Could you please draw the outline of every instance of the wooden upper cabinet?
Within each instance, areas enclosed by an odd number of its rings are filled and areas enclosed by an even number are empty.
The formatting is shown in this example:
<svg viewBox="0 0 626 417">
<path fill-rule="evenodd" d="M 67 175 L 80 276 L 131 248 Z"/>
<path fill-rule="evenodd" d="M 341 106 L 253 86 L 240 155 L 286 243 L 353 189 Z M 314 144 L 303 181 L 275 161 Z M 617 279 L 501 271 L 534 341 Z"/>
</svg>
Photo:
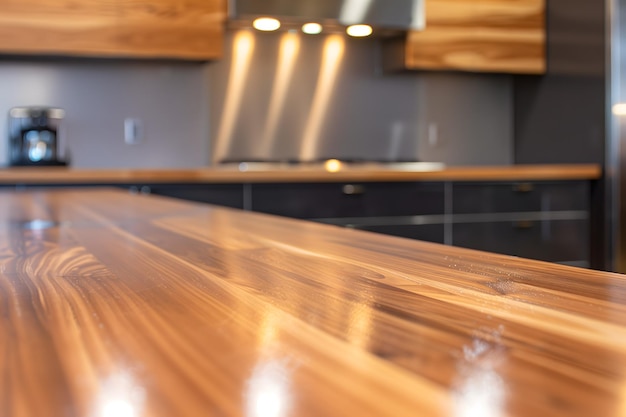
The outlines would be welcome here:
<svg viewBox="0 0 626 417">
<path fill-rule="evenodd" d="M 34 54 L 57 55 L 65 54 L 86 55 L 96 51 L 105 54 L 116 53 L 116 36 L 115 31 L 117 16 L 117 0 L 1 0 L 0 5 L 0 53 L 17 54 Z"/>
<path fill-rule="evenodd" d="M 405 52 L 405 66 L 410 69 L 427 69 L 440 70 L 444 69 L 512 73 L 544 73 L 546 69 L 546 59 L 545 0 L 426 0 L 426 28 L 422 31 L 409 32 Z"/>
<path fill-rule="evenodd" d="M 198 60 L 219 58 L 222 54 L 223 28 L 226 15 L 226 0 L 0 0 L 0 54 L 15 54 L 65 56 L 168 58 Z"/>
<path fill-rule="evenodd" d="M 222 55 L 224 22 L 226 17 L 226 0 L 119 0 L 120 8 L 120 23 L 118 29 L 118 34 L 121 54 L 134 56 L 183 58 L 200 60 L 220 57 Z"/>
</svg>

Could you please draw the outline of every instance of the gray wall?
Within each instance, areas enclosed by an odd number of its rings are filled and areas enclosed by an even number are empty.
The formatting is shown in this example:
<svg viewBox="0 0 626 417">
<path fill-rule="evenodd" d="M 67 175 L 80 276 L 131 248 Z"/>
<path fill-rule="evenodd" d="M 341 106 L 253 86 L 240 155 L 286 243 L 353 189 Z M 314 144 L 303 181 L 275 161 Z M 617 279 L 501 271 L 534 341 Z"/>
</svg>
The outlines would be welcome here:
<svg viewBox="0 0 626 417">
<path fill-rule="evenodd" d="M 228 33 L 225 58 L 208 64 L 94 60 L 6 59 L 0 63 L 0 164 L 7 164 L 7 112 L 11 107 L 33 105 L 58 106 L 67 110 L 64 125 L 72 166 L 87 168 L 180 168 L 208 165 L 220 131 L 232 66 L 233 33 Z M 378 41 L 348 39 L 343 58 L 338 61 L 337 79 L 330 91 L 329 102 L 320 112 L 319 129 L 312 142 L 310 158 L 336 157 L 393 160 L 419 160 L 444 162 L 451 165 L 508 164 L 513 160 L 512 80 L 510 76 L 421 72 L 381 75 Z M 307 124 L 316 92 L 325 37 L 301 37 L 298 57 L 276 125 L 276 130 L 265 150 L 260 144 L 267 119 L 277 65 L 280 34 L 254 34 L 255 46 L 241 101 L 235 115 L 232 133 L 225 147 L 224 157 L 235 159 L 303 159 L 304 128 Z M 123 137 L 123 120 L 127 117 L 139 118 L 143 121 L 144 139 L 139 145 L 125 145 Z M 437 142 L 429 141 L 429 126 L 437 128 Z"/>
<path fill-rule="evenodd" d="M 547 42 L 548 73 L 543 76 L 517 76 L 514 83 L 515 163 L 603 163 L 604 159 L 606 128 L 605 29 L 605 8 L 603 0 L 550 0 L 547 4 L 547 17 L 548 21 Z"/>
<path fill-rule="evenodd" d="M 71 157 L 71 165 L 77 167 L 106 168 L 191 167 L 202 166 L 208 164 L 208 87 L 206 83 L 206 65 L 183 63 L 140 63 L 102 60 L 90 61 L 13 60 L 0 62 L 0 164 L 7 164 L 7 114 L 10 107 L 30 105 L 58 106 L 66 109 L 65 131 Z M 142 119 L 144 130 L 143 142 L 135 145 L 126 145 L 123 136 L 123 121 L 127 116 Z"/>
<path fill-rule="evenodd" d="M 405 159 L 443 162 L 452 165 L 493 164 L 511 164 L 513 159 L 512 76 L 421 72 L 380 75 L 380 45 L 374 40 L 347 40 L 344 57 L 338 62 L 338 73 L 327 106 L 323 108 L 322 124 L 311 153 L 303 152 L 307 125 L 316 93 L 325 37 L 301 37 L 298 55 L 277 124 L 276 132 L 269 144 L 263 137 L 278 65 L 281 34 L 254 34 L 254 47 L 241 96 L 229 134 L 224 135 L 224 112 L 229 100 L 229 82 L 233 68 L 233 32 L 227 38 L 226 56 L 220 61 L 210 65 L 212 123 L 211 128 L 213 159 L 245 160 L 270 159 L 311 159 L 332 157 L 378 159 Z M 437 125 L 438 143 L 429 142 L 429 126 Z M 222 143 L 216 143 L 220 133 L 226 140 Z"/>
</svg>

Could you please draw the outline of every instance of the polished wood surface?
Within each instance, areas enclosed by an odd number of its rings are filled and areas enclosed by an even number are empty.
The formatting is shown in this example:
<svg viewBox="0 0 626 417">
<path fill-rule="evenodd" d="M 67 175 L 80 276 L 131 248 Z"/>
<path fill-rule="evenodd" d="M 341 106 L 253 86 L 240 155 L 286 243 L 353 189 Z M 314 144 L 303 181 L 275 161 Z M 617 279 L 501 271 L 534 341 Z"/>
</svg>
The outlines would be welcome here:
<svg viewBox="0 0 626 417">
<path fill-rule="evenodd" d="M 470 167 L 453 167 L 424 171 L 409 171 L 411 170 L 345 168 L 335 172 L 327 172 L 322 168 L 296 168 L 240 171 L 236 169 L 213 168 L 158 170 L 129 170 L 121 169 L 99 170 L 37 167 L 38 168 L 13 168 L 0 170 L 0 184 L 86 184 L 145 183 L 149 182 L 160 183 L 191 182 L 226 183 L 281 182 L 304 182 L 321 181 L 325 182 L 360 181 L 481 181 L 518 180 L 522 181 L 533 180 L 598 180 L 602 174 L 601 166 L 594 164 L 582 164 L 580 165 L 525 165 Z"/>
<path fill-rule="evenodd" d="M 426 29 L 409 33 L 406 46 L 406 67 L 412 69 L 455 69 L 475 71 L 542 74 L 546 69 L 545 0 L 426 0 Z"/>
<path fill-rule="evenodd" d="M 260 214 L 113 191 L 58 191 L 0 192 L 0 416 L 267 416 L 624 416 L 624 383 L 626 376 L 626 276 L 507 257 Z"/>
<path fill-rule="evenodd" d="M 174 58 L 197 60 L 213 59 L 222 56 L 223 26 L 226 16 L 226 0 L 193 0 L 182 2 L 174 0 L 141 1 L 119 0 L 2 0 L 0 4 L 0 52 L 13 54 L 107 57 Z"/>
<path fill-rule="evenodd" d="M 120 0 L 120 23 L 117 28 L 118 37 L 121 44 L 118 50 L 121 55 L 148 57 L 168 57 L 203 60 L 221 57 L 224 43 L 223 35 L 226 16 L 226 0 L 187 0 L 183 2 L 174 0 L 142 0 L 138 1 Z"/>
</svg>

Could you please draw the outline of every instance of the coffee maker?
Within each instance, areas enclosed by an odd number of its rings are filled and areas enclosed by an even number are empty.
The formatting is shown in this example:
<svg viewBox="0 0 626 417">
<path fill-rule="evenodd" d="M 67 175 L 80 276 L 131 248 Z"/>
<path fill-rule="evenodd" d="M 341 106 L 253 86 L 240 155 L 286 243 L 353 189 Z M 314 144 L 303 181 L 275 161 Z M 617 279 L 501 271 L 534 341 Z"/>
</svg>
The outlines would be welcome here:
<svg viewBox="0 0 626 417">
<path fill-rule="evenodd" d="M 62 123 L 65 113 L 64 109 L 48 107 L 16 107 L 9 110 L 9 165 L 14 166 L 60 166 L 67 165 Z"/>
</svg>

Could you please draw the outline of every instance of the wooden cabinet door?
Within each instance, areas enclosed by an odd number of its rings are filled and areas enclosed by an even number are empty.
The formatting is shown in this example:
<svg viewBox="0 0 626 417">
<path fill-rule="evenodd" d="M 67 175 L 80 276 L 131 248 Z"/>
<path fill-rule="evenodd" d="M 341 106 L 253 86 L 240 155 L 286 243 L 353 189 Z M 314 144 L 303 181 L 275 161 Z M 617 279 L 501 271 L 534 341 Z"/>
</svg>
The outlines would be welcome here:
<svg viewBox="0 0 626 417">
<path fill-rule="evenodd" d="M 226 0 L 118 0 L 120 17 L 118 30 L 119 54 L 131 56 L 195 59 L 200 60 L 216 58 L 221 56 L 223 43 L 223 28 L 226 15 Z"/>
<path fill-rule="evenodd" d="M 0 5 L 0 53 L 16 54 L 63 55 L 89 55 L 95 52 L 103 54 L 112 54 L 116 52 L 117 45 L 115 28 L 117 19 L 117 0 L 1 0 Z"/>
<path fill-rule="evenodd" d="M 405 54 L 406 67 L 410 69 L 445 69 L 513 73 L 544 73 L 546 69 L 545 44 L 545 0 L 426 0 L 426 30 L 410 32 L 407 39 Z"/>
<path fill-rule="evenodd" d="M 226 0 L 1 0 L 0 5 L 0 54 L 16 54 L 66 56 L 165 58 L 200 60 L 213 59 L 221 56 L 223 39 L 223 24 L 226 17 Z"/>
</svg>

